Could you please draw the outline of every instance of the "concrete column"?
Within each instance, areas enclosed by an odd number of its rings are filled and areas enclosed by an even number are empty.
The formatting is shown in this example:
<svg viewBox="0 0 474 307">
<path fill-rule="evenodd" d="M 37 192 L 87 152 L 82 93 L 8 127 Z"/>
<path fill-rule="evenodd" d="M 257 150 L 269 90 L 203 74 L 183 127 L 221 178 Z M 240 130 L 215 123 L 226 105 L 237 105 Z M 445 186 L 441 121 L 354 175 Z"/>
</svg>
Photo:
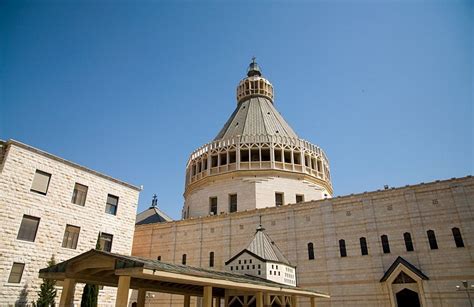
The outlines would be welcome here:
<svg viewBox="0 0 474 307">
<path fill-rule="evenodd" d="M 298 297 L 294 295 L 294 296 L 291 297 L 291 307 L 297 307 L 298 305 Z"/>
<path fill-rule="evenodd" d="M 119 276 L 118 286 L 116 298 L 116 307 L 121 307 L 126 306 L 128 305 L 128 301 L 130 285 L 131 277 L 129 276 L 128 276 L 123 275 Z"/>
<path fill-rule="evenodd" d="M 311 307 L 316 307 L 316 304 L 315 297 L 311 297 L 310 299 L 311 305 Z"/>
<path fill-rule="evenodd" d="M 184 295 L 184 305 L 182 306 L 186 307 L 190 307 L 190 297 L 191 299 L 190 295 Z"/>
<path fill-rule="evenodd" d="M 264 301 L 263 292 L 258 292 L 255 297 L 256 299 L 256 307 L 264 307 Z"/>
<path fill-rule="evenodd" d="M 138 290 L 137 303 L 137 307 L 144 307 L 145 305 L 146 294 L 146 290 L 144 289 L 140 289 Z"/>
<path fill-rule="evenodd" d="M 264 306 L 267 307 L 271 307 L 271 297 L 269 293 L 265 293 L 264 296 Z"/>
<path fill-rule="evenodd" d="M 59 305 L 61 307 L 69 307 L 73 305 L 73 303 L 75 288 L 76 283 L 74 279 L 65 278 L 63 282 L 63 287 Z"/>
<path fill-rule="evenodd" d="M 212 287 L 210 286 L 204 286 L 203 293 L 203 307 L 212 307 Z"/>
</svg>

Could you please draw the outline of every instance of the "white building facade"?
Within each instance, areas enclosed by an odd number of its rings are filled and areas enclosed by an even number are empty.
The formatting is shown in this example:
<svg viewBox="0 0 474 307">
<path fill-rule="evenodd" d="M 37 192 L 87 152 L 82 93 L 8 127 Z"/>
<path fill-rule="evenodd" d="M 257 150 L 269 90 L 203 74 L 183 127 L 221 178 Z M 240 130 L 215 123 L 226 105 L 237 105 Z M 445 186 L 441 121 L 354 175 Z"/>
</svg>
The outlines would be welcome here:
<svg viewBox="0 0 474 307">
<path fill-rule="evenodd" d="M 0 306 L 9 306 L 30 304 L 37 299 L 37 292 L 42 281 L 38 276 L 39 269 L 46 266 L 52 255 L 58 263 L 94 248 L 98 239 L 102 249 L 126 255 L 131 253 L 136 212 L 140 188 L 102 174 L 14 140 L 0 143 L 0 221 L 2 228 L 0 243 Z M 104 287 L 99 294 L 100 306 L 114 305 L 115 289 Z M 75 303 L 79 304 L 83 285 L 77 284 Z"/>
</svg>

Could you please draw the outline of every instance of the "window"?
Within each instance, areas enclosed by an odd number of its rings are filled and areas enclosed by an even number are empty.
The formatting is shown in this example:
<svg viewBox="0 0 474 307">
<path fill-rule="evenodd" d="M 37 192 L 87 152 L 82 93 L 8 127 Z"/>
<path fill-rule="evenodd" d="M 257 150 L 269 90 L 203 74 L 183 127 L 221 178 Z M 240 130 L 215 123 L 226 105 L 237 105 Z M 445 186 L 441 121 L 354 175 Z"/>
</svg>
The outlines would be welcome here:
<svg viewBox="0 0 474 307">
<path fill-rule="evenodd" d="M 157 256 L 157 260 L 160 261 L 161 261 L 161 256 Z"/>
<path fill-rule="evenodd" d="M 240 152 L 240 158 L 241 162 L 248 162 L 249 160 L 249 150 L 247 149 L 242 149 Z"/>
<path fill-rule="evenodd" d="M 388 254 L 386 253 L 390 253 L 390 248 L 389 244 L 388 237 L 387 235 L 382 235 L 381 238 L 382 245 L 383 251 L 383 253 Z"/>
<path fill-rule="evenodd" d="M 414 251 L 413 243 L 412 241 L 411 234 L 409 232 L 405 232 L 403 236 L 404 236 L 405 245 L 406 247 L 406 251 Z"/>
<path fill-rule="evenodd" d="M 220 156 L 220 165 L 226 165 L 227 163 L 227 153 L 221 153 Z"/>
<path fill-rule="evenodd" d="M 275 205 L 278 206 L 282 206 L 283 204 L 283 200 L 284 194 L 282 193 L 277 193 L 276 191 L 275 196 Z"/>
<path fill-rule="evenodd" d="M 229 212 L 236 212 L 237 210 L 237 194 L 233 194 L 229 195 Z"/>
<path fill-rule="evenodd" d="M 262 148 L 261 151 L 261 160 L 264 161 L 270 161 L 270 149 L 266 148 Z"/>
<path fill-rule="evenodd" d="M 210 252 L 209 259 L 209 267 L 214 267 L 214 252 Z"/>
<path fill-rule="evenodd" d="M 184 254 L 182 256 L 182 264 L 185 265 L 186 265 L 187 256 L 188 255 Z"/>
<path fill-rule="evenodd" d="M 36 172 L 34 176 L 32 185 L 30 190 L 37 193 L 41 194 L 46 195 L 48 189 L 51 176 L 51 174 L 38 170 L 36 170 Z"/>
<path fill-rule="evenodd" d="M 342 257 L 346 257 L 347 255 L 346 249 L 345 240 L 341 239 L 340 241 L 339 239 L 340 256 Z"/>
<path fill-rule="evenodd" d="M 255 162 L 260 161 L 260 156 L 259 149 L 251 149 L 251 161 Z"/>
<path fill-rule="evenodd" d="M 359 239 L 360 241 L 361 255 L 368 255 L 368 251 L 367 242 L 365 237 L 362 237 Z"/>
<path fill-rule="evenodd" d="M 428 238 L 430 247 L 433 251 L 433 249 L 438 249 L 437 241 L 436 238 L 435 234 L 433 230 L 428 230 L 427 233 Z"/>
<path fill-rule="evenodd" d="M 105 212 L 114 215 L 116 215 L 118 203 L 119 198 L 110 194 L 108 194 L 107 199 L 106 208 Z"/>
<path fill-rule="evenodd" d="M 282 154 L 281 149 L 275 149 L 274 152 L 274 158 L 276 162 L 282 162 Z"/>
<path fill-rule="evenodd" d="M 234 151 L 230 151 L 229 154 L 229 164 L 235 163 L 236 161 L 236 152 Z"/>
<path fill-rule="evenodd" d="M 100 250 L 104 251 L 111 252 L 113 237 L 113 235 L 101 232 L 99 236 L 99 240 Z"/>
<path fill-rule="evenodd" d="M 217 167 L 218 165 L 218 156 L 216 155 L 212 155 L 211 158 L 211 167 Z"/>
<path fill-rule="evenodd" d="M 453 236 L 456 246 L 456 247 L 461 248 L 459 247 L 464 247 L 464 245 L 461 233 L 460 232 L 459 228 L 455 228 L 457 227 L 453 228 L 452 227 L 452 232 Z"/>
<path fill-rule="evenodd" d="M 209 198 L 210 208 L 210 214 L 213 215 L 217 215 L 217 197 L 211 197 Z"/>
<path fill-rule="evenodd" d="M 13 265 L 11 269 L 8 281 L 8 283 L 20 283 L 22 276 L 24 268 L 25 263 L 13 263 Z"/>
<path fill-rule="evenodd" d="M 62 245 L 62 247 L 73 249 L 76 249 L 80 230 L 80 228 L 75 226 L 70 225 L 66 225 L 66 229 L 64 235 Z"/>
<path fill-rule="evenodd" d="M 299 203 L 304 202 L 304 195 L 298 195 L 297 193 L 296 198 L 296 203 Z"/>
<path fill-rule="evenodd" d="M 78 205 L 84 206 L 85 204 L 88 188 L 87 186 L 76 183 L 75 184 L 71 202 Z"/>
<path fill-rule="evenodd" d="M 310 260 L 314 260 L 314 251 L 313 242 L 312 244 L 311 242 L 307 244 L 308 254 L 308 259 Z"/>
<path fill-rule="evenodd" d="M 39 224 L 40 218 L 35 217 L 26 215 L 24 215 L 21 223 L 17 238 L 19 240 L 29 241 L 34 242 L 37 232 Z"/>
</svg>

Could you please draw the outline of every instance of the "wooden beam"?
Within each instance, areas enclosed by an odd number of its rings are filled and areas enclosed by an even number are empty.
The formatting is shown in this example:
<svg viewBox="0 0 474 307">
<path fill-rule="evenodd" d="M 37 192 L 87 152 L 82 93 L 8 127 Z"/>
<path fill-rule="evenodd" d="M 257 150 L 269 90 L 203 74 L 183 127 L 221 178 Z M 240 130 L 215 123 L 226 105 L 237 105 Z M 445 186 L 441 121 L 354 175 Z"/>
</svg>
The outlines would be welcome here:
<svg viewBox="0 0 474 307">
<path fill-rule="evenodd" d="M 212 287 L 210 286 L 204 286 L 203 291 L 203 307 L 212 307 Z"/>
<path fill-rule="evenodd" d="M 316 305 L 315 298 L 313 297 L 310 298 L 311 306 L 312 307 L 316 307 Z"/>
<path fill-rule="evenodd" d="M 116 297 L 116 307 L 123 307 L 128 305 L 128 298 L 129 294 L 131 277 L 129 276 L 123 275 L 119 277 L 117 294 Z"/>
<path fill-rule="evenodd" d="M 62 307 L 69 307 L 73 305 L 74 294 L 75 290 L 76 281 L 73 279 L 66 278 L 63 282 L 63 287 L 60 300 L 59 306 Z"/>
<path fill-rule="evenodd" d="M 256 307 L 264 307 L 264 297 L 263 292 L 257 292 L 255 296 L 256 300 Z"/>
<path fill-rule="evenodd" d="M 190 307 L 190 300 L 191 296 L 187 294 L 185 295 L 184 296 L 184 305 L 182 306 L 186 307 Z"/>
<path fill-rule="evenodd" d="M 137 303 L 137 307 L 143 307 L 145 306 L 146 294 L 146 289 L 141 288 L 138 290 Z"/>
</svg>

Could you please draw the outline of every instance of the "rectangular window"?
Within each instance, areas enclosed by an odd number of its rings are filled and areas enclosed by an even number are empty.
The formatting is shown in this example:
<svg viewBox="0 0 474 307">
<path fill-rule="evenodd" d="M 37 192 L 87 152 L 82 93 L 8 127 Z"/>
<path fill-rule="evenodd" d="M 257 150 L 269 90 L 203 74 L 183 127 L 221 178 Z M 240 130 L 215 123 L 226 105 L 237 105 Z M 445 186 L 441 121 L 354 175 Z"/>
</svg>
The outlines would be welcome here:
<svg viewBox="0 0 474 307">
<path fill-rule="evenodd" d="M 217 215 L 217 197 L 211 197 L 209 198 L 210 208 L 210 214 L 213 215 Z"/>
<path fill-rule="evenodd" d="M 234 151 L 230 151 L 229 154 L 229 163 L 231 164 L 236 162 L 236 152 Z"/>
<path fill-rule="evenodd" d="M 20 283 L 22 276 L 25 264 L 23 263 L 13 263 L 13 265 L 11 269 L 8 281 L 8 283 Z"/>
<path fill-rule="evenodd" d="M 35 217 L 26 215 L 24 215 L 22 220 L 18 234 L 17 239 L 21 240 L 34 242 L 37 232 L 39 224 L 40 218 Z"/>
<path fill-rule="evenodd" d="M 296 203 L 304 202 L 304 195 L 298 195 L 297 193 L 296 198 Z"/>
<path fill-rule="evenodd" d="M 249 160 L 249 150 L 247 149 L 242 149 L 240 152 L 240 158 L 241 162 L 248 162 Z"/>
<path fill-rule="evenodd" d="M 237 194 L 233 194 L 229 195 L 229 212 L 236 212 L 237 210 Z"/>
<path fill-rule="evenodd" d="M 211 167 L 217 167 L 218 165 L 218 156 L 216 155 L 212 155 L 211 158 Z"/>
<path fill-rule="evenodd" d="M 284 195 L 285 194 L 276 192 L 275 195 L 275 205 L 277 206 L 281 206 L 283 205 L 283 201 Z"/>
<path fill-rule="evenodd" d="M 275 149 L 274 152 L 274 158 L 276 162 L 282 162 L 282 158 L 281 149 Z"/>
<path fill-rule="evenodd" d="M 75 226 L 70 225 L 66 225 L 66 229 L 64 235 L 62 245 L 65 248 L 76 249 L 80 230 L 80 228 Z"/>
<path fill-rule="evenodd" d="M 36 172 L 34 176 L 32 185 L 30 190 L 37 193 L 44 195 L 46 195 L 48 189 L 51 176 L 51 174 L 38 170 L 36 170 Z"/>
<path fill-rule="evenodd" d="M 118 203 L 119 198 L 108 193 L 106 207 L 105 212 L 114 215 L 116 215 Z"/>
<path fill-rule="evenodd" d="M 88 188 L 87 186 L 79 184 L 80 183 L 75 183 L 71 202 L 78 205 L 84 206 L 85 204 Z"/>
<path fill-rule="evenodd" d="M 108 252 L 111 252 L 112 245 L 113 239 L 113 235 L 101 232 L 99 238 L 100 250 Z"/>
</svg>

